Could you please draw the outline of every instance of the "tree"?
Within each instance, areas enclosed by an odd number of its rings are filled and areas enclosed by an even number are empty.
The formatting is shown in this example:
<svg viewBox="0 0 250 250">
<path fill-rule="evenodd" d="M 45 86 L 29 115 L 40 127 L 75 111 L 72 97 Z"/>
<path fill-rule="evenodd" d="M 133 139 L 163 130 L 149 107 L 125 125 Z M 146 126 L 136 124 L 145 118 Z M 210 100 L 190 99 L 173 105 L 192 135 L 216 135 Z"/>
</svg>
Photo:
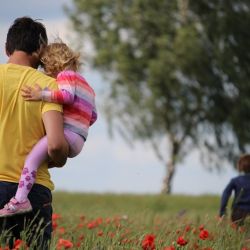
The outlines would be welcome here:
<svg viewBox="0 0 250 250">
<path fill-rule="evenodd" d="M 224 160 L 231 162 L 241 152 L 246 151 L 250 138 L 250 131 L 248 127 L 250 116 L 248 110 L 250 103 L 248 96 L 250 92 L 249 80 L 250 38 L 250 31 L 247 26 L 250 20 L 250 3 L 246 1 L 224 0 L 199 1 L 178 0 L 174 1 L 162 0 L 153 1 L 147 0 L 118 0 L 114 1 L 106 0 L 74 0 L 72 6 L 65 9 L 80 39 L 84 38 L 89 39 L 93 44 L 95 52 L 92 57 L 94 66 L 109 77 L 110 83 L 110 91 L 105 105 L 106 115 L 111 127 L 117 128 L 128 141 L 143 140 L 150 142 L 158 158 L 163 161 L 166 167 L 166 177 L 164 181 L 163 192 L 170 193 L 172 181 L 178 163 L 182 161 L 186 155 L 196 148 L 202 151 L 207 163 L 217 166 Z M 163 148 L 163 142 L 167 142 L 167 146 Z"/>
</svg>

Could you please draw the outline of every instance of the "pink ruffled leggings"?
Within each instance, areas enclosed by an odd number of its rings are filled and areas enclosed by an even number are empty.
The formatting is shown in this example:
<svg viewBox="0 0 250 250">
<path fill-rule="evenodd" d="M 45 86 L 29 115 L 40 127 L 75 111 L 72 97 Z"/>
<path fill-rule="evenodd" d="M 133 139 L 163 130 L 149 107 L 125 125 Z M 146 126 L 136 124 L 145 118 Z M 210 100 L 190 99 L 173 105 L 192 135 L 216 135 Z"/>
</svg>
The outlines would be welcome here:
<svg viewBox="0 0 250 250">
<path fill-rule="evenodd" d="M 45 135 L 33 148 L 27 157 L 24 166 L 19 182 L 18 188 L 15 197 L 19 202 L 25 201 L 35 181 L 37 171 L 42 162 L 48 159 L 48 145 L 47 138 Z M 68 157 L 72 158 L 78 155 L 81 151 L 84 145 L 84 141 L 83 137 L 65 128 L 64 133 L 65 137 L 69 145 L 69 153 Z"/>
</svg>

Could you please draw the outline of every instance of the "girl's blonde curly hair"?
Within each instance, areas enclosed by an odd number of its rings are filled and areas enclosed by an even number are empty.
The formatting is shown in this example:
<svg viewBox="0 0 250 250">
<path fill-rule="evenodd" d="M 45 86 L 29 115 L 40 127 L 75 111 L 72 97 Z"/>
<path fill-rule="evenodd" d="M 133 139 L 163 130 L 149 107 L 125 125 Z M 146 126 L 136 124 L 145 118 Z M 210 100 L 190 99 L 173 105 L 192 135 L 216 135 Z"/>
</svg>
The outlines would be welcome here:
<svg viewBox="0 0 250 250">
<path fill-rule="evenodd" d="M 76 53 L 69 48 L 66 44 L 61 41 L 59 42 L 50 43 L 47 47 L 45 47 L 41 54 L 41 59 L 42 67 L 43 67 L 46 74 L 53 77 L 56 77 L 58 73 L 64 70 L 71 70 L 76 71 L 79 69 L 80 65 L 80 53 Z"/>
</svg>

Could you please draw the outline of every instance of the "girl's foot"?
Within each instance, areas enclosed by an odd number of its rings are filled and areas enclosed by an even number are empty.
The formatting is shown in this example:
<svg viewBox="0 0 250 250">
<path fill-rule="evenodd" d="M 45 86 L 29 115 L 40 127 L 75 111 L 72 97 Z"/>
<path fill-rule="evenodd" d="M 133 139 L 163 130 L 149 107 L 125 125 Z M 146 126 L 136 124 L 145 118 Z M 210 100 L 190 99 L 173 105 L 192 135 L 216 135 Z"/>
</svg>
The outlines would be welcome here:
<svg viewBox="0 0 250 250">
<path fill-rule="evenodd" d="M 29 200 L 27 198 L 27 200 L 23 202 L 19 202 L 13 197 L 4 207 L 4 208 L 0 210 L 0 217 L 3 217 L 14 216 L 14 215 L 26 213 L 32 210 L 32 207 Z"/>
</svg>

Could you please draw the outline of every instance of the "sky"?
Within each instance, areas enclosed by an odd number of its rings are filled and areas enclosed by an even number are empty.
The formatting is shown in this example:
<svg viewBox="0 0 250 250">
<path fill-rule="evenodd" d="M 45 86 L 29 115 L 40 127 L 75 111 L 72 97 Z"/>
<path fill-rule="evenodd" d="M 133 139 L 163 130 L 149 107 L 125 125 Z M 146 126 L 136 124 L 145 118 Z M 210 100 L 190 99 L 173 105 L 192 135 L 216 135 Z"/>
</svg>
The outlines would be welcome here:
<svg viewBox="0 0 250 250">
<path fill-rule="evenodd" d="M 147 145 L 142 143 L 136 142 L 133 148 L 129 145 L 117 134 L 111 139 L 108 134 L 107 124 L 101 110 L 103 90 L 105 92 L 105 82 L 100 74 L 91 68 L 87 67 L 81 72 L 96 92 L 97 109 L 99 110 L 97 122 L 90 129 L 88 139 L 83 150 L 77 157 L 68 160 L 66 164 L 63 168 L 50 170 L 51 175 L 56 187 L 55 191 L 83 192 L 110 193 L 156 194 L 160 193 L 162 186 L 162 182 L 165 175 L 165 169 L 162 163 L 158 161 L 151 148 Z M 61 7 L 65 4 L 70 4 L 70 0 L 59 0 L 55 1 L 47 0 L 40 1 L 28 0 L 8 0 L 0 10 L 0 63 L 5 63 L 7 59 L 4 48 L 5 41 L 8 28 L 13 22 L 15 18 L 23 16 L 29 16 L 35 19 L 41 19 L 41 21 L 46 27 L 50 43 L 58 36 L 65 42 L 73 46 L 73 37 L 72 29 L 66 15 Z M 231 178 L 237 175 L 235 171 L 227 167 L 220 173 L 207 171 L 202 168 L 197 151 L 187 157 L 178 167 L 173 182 L 172 190 L 173 194 L 201 195 L 204 194 L 221 194 L 225 186 Z"/>
</svg>

